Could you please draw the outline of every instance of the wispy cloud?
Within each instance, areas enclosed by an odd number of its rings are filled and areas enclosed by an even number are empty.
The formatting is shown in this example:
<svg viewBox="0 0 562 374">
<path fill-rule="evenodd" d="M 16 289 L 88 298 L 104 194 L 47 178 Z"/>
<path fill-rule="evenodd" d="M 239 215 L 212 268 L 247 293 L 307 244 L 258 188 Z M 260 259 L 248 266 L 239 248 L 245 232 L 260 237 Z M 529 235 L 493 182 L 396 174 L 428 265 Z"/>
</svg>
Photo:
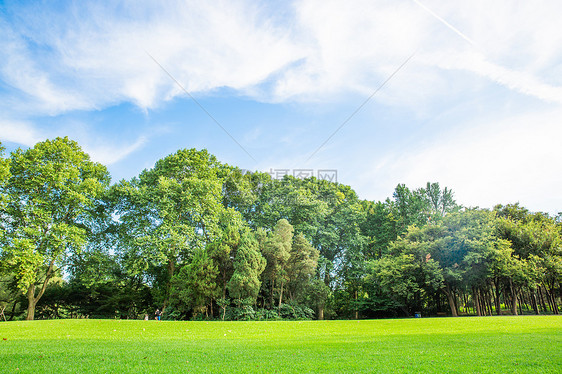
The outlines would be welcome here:
<svg viewBox="0 0 562 374">
<path fill-rule="evenodd" d="M 487 78 L 494 82 L 504 86 L 507 88 L 523 94 L 532 96 L 548 102 L 552 102 L 562 104 L 562 86 L 556 86 L 545 83 L 528 71 L 520 71 L 491 62 L 487 57 L 480 46 L 466 34 L 448 22 L 431 9 L 418 0 L 411 0 L 448 28 L 467 42 L 473 47 L 468 51 L 459 53 L 450 50 L 445 53 L 429 54 L 426 57 L 426 62 L 431 61 L 430 64 L 440 68 L 465 70 L 470 71 Z"/>
<path fill-rule="evenodd" d="M 32 146 L 39 141 L 43 139 L 41 134 L 37 132 L 31 124 L 21 121 L 14 121 L 4 120 L 0 119 L 0 141 L 5 142 L 10 142 L 27 146 Z"/>
<path fill-rule="evenodd" d="M 556 86 L 543 82 L 536 76 L 528 72 L 511 69 L 489 62 L 480 53 L 473 53 L 459 56 L 456 66 L 457 69 L 464 69 L 485 77 L 511 90 L 527 95 L 532 96 L 547 102 L 562 104 L 562 86 Z M 444 67 L 443 60 L 436 65 Z"/>
<path fill-rule="evenodd" d="M 78 109 L 97 109 L 123 102 L 131 102 L 142 108 L 152 108 L 183 93 L 145 54 L 146 49 L 191 93 L 210 92 L 221 87 L 229 87 L 260 100 L 274 101 L 316 101 L 350 92 L 367 94 L 399 64 L 403 58 L 417 48 L 428 57 L 429 65 L 420 65 L 410 73 L 408 81 L 398 82 L 377 100 L 410 105 L 409 94 L 413 95 L 429 74 L 435 74 L 441 69 L 467 70 L 485 77 L 508 88 L 547 100 L 558 95 L 559 86 L 544 80 L 543 70 L 552 66 L 561 53 L 561 44 L 542 42 L 540 54 L 532 45 L 551 31 L 551 15 L 561 7 L 548 2 L 532 8 L 524 23 L 515 3 L 500 2 L 504 18 L 493 18 L 495 7 L 485 10 L 464 6 L 454 7 L 446 2 L 405 1 L 389 2 L 360 0 L 347 7 L 338 1 L 302 0 L 289 5 L 289 18 L 277 19 L 272 11 L 251 3 L 237 2 L 202 3 L 173 1 L 164 6 L 152 1 L 139 6 L 125 1 L 120 11 L 108 3 L 91 4 L 81 8 L 39 10 L 29 6 L 23 10 L 33 15 L 13 23 L 1 22 L 0 28 L 4 36 L 0 43 L 7 56 L 0 63 L 0 75 L 15 91 L 34 99 L 28 111 L 52 114 Z M 523 51 L 526 57 L 514 67 L 511 55 L 514 47 Z M 440 92 L 423 85 L 426 100 L 438 99 Z M 482 56 L 472 53 L 469 60 L 465 58 L 475 44 L 481 49 Z M 443 34 L 443 25 L 453 31 Z M 267 89 L 255 89 L 264 83 Z M 487 29 L 486 39 L 481 35 Z M 549 21 L 540 23 L 541 17 Z"/>
<path fill-rule="evenodd" d="M 260 19 L 260 9 L 255 6 L 226 2 L 209 4 L 198 2 L 187 3 L 177 1 L 164 6 L 157 2 L 136 8 L 136 4 L 125 2 L 123 6 L 127 9 L 127 16 L 120 14 L 111 4 L 91 5 L 80 8 L 42 10 L 43 14 L 38 16 L 39 9 L 25 9 L 33 13 L 33 24 L 0 24 L 3 33 L 10 36 L 1 42 L 2 49 L 7 51 L 9 57 L 0 62 L 2 76 L 11 86 L 37 100 L 39 105 L 29 109 L 43 112 L 47 108 L 56 113 L 74 109 L 91 109 L 128 101 L 144 108 L 150 108 L 183 93 L 143 52 L 148 49 L 191 92 L 207 91 L 226 86 L 240 90 L 259 84 L 271 74 L 299 56 L 299 48 L 288 40 L 283 31 Z"/>
<path fill-rule="evenodd" d="M 128 144 L 121 142 L 113 142 L 109 144 L 90 144 L 86 143 L 83 147 L 84 151 L 88 153 L 93 161 L 99 162 L 105 165 L 111 165 L 122 160 L 134 152 L 142 148 L 147 143 L 147 137 L 141 136 L 132 143 Z"/>
<path fill-rule="evenodd" d="M 120 161 L 132 153 L 143 147 L 147 141 L 147 136 L 141 136 L 132 142 L 111 140 L 96 134 L 96 129 L 88 128 L 77 129 L 82 126 L 76 124 L 71 128 L 67 126 L 59 126 L 53 129 L 47 130 L 39 130 L 29 122 L 0 120 L 0 141 L 14 143 L 28 147 L 32 147 L 38 142 L 58 136 L 69 136 L 80 144 L 85 152 L 89 154 L 92 160 L 99 162 L 105 165 L 111 165 Z"/>
</svg>

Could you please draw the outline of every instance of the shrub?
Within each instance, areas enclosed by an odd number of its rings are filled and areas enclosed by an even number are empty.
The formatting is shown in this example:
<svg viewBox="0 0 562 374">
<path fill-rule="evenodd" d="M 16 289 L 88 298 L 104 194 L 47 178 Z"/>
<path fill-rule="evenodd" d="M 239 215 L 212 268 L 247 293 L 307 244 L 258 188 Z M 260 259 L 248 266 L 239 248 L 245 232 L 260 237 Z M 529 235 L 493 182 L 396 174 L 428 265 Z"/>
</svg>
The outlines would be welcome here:
<svg viewBox="0 0 562 374">
<path fill-rule="evenodd" d="M 256 318 L 256 313 L 252 306 L 242 306 L 236 307 L 227 308 L 225 316 L 225 319 L 230 320 L 244 320 L 242 321 L 255 320 Z"/>
<path fill-rule="evenodd" d="M 281 304 L 279 310 L 279 314 L 281 318 L 286 319 L 298 320 L 307 319 L 314 319 L 314 311 L 308 307 L 296 304 Z"/>
</svg>

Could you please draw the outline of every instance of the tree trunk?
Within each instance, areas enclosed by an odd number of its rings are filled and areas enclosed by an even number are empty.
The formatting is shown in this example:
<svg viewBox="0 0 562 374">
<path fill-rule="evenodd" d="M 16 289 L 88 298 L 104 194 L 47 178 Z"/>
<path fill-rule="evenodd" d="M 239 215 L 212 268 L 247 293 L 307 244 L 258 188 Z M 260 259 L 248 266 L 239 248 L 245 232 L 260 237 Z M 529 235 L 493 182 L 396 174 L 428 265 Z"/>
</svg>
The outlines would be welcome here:
<svg viewBox="0 0 562 374">
<path fill-rule="evenodd" d="M 14 301 L 12 308 L 11 313 L 9 320 L 10 321 L 12 321 L 15 315 L 15 311 L 18 303 L 17 301 Z"/>
<path fill-rule="evenodd" d="M 274 308 L 274 282 L 272 279 L 271 283 L 272 281 L 271 287 L 270 302 L 271 308 Z"/>
<path fill-rule="evenodd" d="M 31 285 L 28 290 L 27 295 L 28 302 L 27 315 L 26 320 L 34 320 L 34 316 L 36 303 L 35 296 L 35 285 Z"/>
<path fill-rule="evenodd" d="M 532 294 L 531 300 L 532 306 L 534 310 L 536 315 L 540 315 L 536 293 L 537 292 L 533 291 Z"/>
<path fill-rule="evenodd" d="M 478 293 L 476 289 L 473 286 L 473 297 L 475 308 L 477 315 L 478 316 L 482 316 L 481 310 Z"/>
<path fill-rule="evenodd" d="M 324 318 L 324 308 L 323 306 L 319 306 L 318 311 L 318 320 L 323 320 Z"/>
<path fill-rule="evenodd" d="M 481 311 L 482 315 L 485 316 L 488 314 L 488 307 L 486 297 L 486 292 L 482 290 L 480 290 L 479 295 Z"/>
<path fill-rule="evenodd" d="M 542 291 L 542 287 L 540 286 L 538 287 L 539 295 L 539 299 L 541 306 L 543 310 L 543 313 L 547 313 L 548 309 L 544 300 L 544 296 Z"/>
<path fill-rule="evenodd" d="M 281 283 L 280 289 L 279 302 L 278 307 L 280 308 L 281 306 L 283 294 L 284 284 L 283 280 Z"/>
<path fill-rule="evenodd" d="M 294 301 L 294 293 L 289 286 L 287 290 L 288 296 L 290 303 L 293 303 Z"/>
<path fill-rule="evenodd" d="M 492 298 L 492 294 L 491 290 L 486 290 L 485 293 L 485 299 L 487 313 L 485 314 L 491 316 L 493 315 Z"/>
<path fill-rule="evenodd" d="M 549 291 L 545 289 L 546 295 L 547 300 L 552 313 L 555 314 L 555 309 L 554 305 L 552 301 L 553 300 Z"/>
<path fill-rule="evenodd" d="M 447 284 L 446 288 L 445 289 L 441 289 L 445 294 L 447 297 L 451 312 L 453 317 L 457 317 L 458 315 L 455 303 L 454 297 L 449 285 Z"/>
<path fill-rule="evenodd" d="M 450 290 L 452 303 L 453 303 L 455 311 L 456 311 L 457 315 L 460 313 L 459 304 L 458 305 L 457 295 L 454 291 Z"/>
<path fill-rule="evenodd" d="M 480 294 L 480 299 L 481 309 L 482 315 L 485 316 L 488 314 L 488 306 L 486 296 L 486 292 L 483 290 L 481 290 L 479 296 Z"/>
<path fill-rule="evenodd" d="M 496 313 L 497 315 L 501 315 L 501 299 L 500 301 L 501 290 L 499 286 L 499 282 L 498 280 L 494 280 L 495 292 L 495 303 Z"/>
<path fill-rule="evenodd" d="M 553 314 L 558 315 L 559 313 L 558 306 L 556 300 L 555 289 L 553 285 L 550 287 L 545 287 L 547 294 L 547 298 L 549 299 L 552 306 L 552 308 Z"/>
<path fill-rule="evenodd" d="M 452 293 L 450 291 L 447 295 L 448 301 L 451 311 L 453 317 L 457 317 L 458 315 L 455 304 L 454 298 Z"/>
<path fill-rule="evenodd" d="M 227 281 L 227 279 L 226 270 L 223 270 L 222 278 L 223 282 L 223 299 L 226 299 Z"/>
<path fill-rule="evenodd" d="M 489 315 L 490 308 L 490 304 L 488 298 L 488 294 L 487 290 L 483 289 L 479 290 L 480 301 L 480 305 L 482 316 L 486 316 Z"/>
<path fill-rule="evenodd" d="M 359 313 L 357 307 L 358 293 L 356 290 L 354 295 L 355 297 L 355 319 L 358 320 L 359 318 Z"/>
<path fill-rule="evenodd" d="M 53 257 L 48 267 L 45 278 L 37 296 L 35 296 L 35 290 L 36 288 L 34 284 L 30 286 L 27 293 L 28 305 L 27 315 L 26 320 L 34 320 L 34 317 L 36 305 L 43 295 L 45 291 L 49 281 L 53 273 L 54 263 L 55 261 Z"/>
<path fill-rule="evenodd" d="M 510 287 L 512 302 L 511 309 L 512 315 L 518 315 L 517 306 L 517 294 L 514 286 L 513 285 L 511 278 L 510 281 Z"/>
<path fill-rule="evenodd" d="M 546 285 L 544 285 L 544 293 L 546 297 L 546 300 L 548 304 L 548 306 L 551 310 L 554 315 L 554 307 L 551 299 L 550 294 Z"/>
</svg>

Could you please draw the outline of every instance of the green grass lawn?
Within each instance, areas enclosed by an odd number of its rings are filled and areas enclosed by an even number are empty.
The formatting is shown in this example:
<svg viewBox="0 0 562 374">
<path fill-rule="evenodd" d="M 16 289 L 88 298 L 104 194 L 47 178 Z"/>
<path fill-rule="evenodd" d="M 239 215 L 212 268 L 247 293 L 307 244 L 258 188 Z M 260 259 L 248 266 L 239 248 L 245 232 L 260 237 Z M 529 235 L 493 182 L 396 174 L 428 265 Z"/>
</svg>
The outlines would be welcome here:
<svg viewBox="0 0 562 374">
<path fill-rule="evenodd" d="M 147 372 L 243 373 L 252 372 L 275 373 L 331 373 L 335 372 L 356 373 L 491 373 L 562 373 L 562 317 L 550 316 L 531 316 L 527 317 L 485 317 L 346 321 L 260 322 L 189 322 L 105 320 L 56 320 L 25 322 L 0 322 L 0 373 L 36 373 L 91 372 L 98 373 Z"/>
</svg>

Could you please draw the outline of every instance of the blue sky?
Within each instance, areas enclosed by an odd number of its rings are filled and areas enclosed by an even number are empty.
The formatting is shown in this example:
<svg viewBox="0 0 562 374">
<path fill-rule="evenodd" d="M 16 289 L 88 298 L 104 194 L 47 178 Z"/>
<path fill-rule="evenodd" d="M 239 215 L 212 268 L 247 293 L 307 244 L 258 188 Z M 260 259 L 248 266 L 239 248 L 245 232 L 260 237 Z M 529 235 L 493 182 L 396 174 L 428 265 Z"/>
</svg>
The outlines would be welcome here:
<svg viewBox="0 0 562 374">
<path fill-rule="evenodd" d="M 485 207 L 517 201 L 534 211 L 562 212 L 562 34 L 559 23 L 562 3 L 550 1 L 521 2 L 480 0 L 456 2 L 432 0 L 357 1 L 305 0 L 301 1 L 176 1 L 66 2 L 4 2 L 0 8 L 0 140 L 9 151 L 30 146 L 43 139 L 66 135 L 79 142 L 92 158 L 107 165 L 115 181 L 133 177 L 159 159 L 181 148 L 206 148 L 224 162 L 250 170 L 291 169 L 336 169 L 339 182 L 351 185 L 363 199 L 380 200 L 390 196 L 398 182 L 414 188 L 433 180 L 454 190 L 457 201 L 465 205 Z"/>
</svg>

